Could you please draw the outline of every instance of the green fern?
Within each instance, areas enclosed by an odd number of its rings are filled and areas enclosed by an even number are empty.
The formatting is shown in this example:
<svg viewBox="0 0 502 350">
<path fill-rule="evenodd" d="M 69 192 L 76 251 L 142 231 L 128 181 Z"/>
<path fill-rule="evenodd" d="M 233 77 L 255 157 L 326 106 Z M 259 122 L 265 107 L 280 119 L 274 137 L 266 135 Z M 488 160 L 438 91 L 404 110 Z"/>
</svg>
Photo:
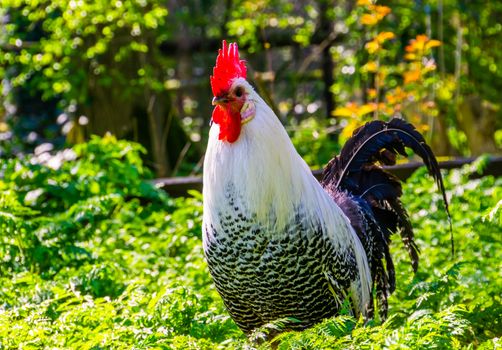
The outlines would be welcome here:
<svg viewBox="0 0 502 350">
<path fill-rule="evenodd" d="M 172 199 L 149 182 L 150 173 L 141 162 L 142 147 L 106 136 L 75 147 L 56 169 L 27 158 L 0 164 L 0 260 L 0 349 L 32 348 L 143 349 L 269 349 L 272 345 L 263 341 L 263 332 L 282 332 L 293 319 L 279 320 L 256 331 L 252 343 L 245 337 L 228 315 L 210 277 L 204 261 L 201 238 L 202 196 L 194 191 L 191 197 Z M 273 345 L 283 349 L 489 349 L 501 346 L 502 330 L 502 277 L 500 273 L 501 223 L 497 218 L 502 189 L 502 179 L 488 177 L 472 180 L 469 175 L 483 164 L 446 173 L 445 181 L 450 197 L 457 254 L 453 259 L 449 249 L 448 222 L 441 208 L 441 200 L 423 170 L 417 171 L 404 188 L 404 202 L 411 215 L 421 253 L 421 262 L 416 276 L 411 270 L 406 251 L 396 244 L 392 247 L 396 265 L 397 290 L 390 298 L 389 318 L 384 322 L 374 320 L 366 323 L 349 315 L 349 310 L 302 332 L 283 332 L 275 337 Z"/>
</svg>

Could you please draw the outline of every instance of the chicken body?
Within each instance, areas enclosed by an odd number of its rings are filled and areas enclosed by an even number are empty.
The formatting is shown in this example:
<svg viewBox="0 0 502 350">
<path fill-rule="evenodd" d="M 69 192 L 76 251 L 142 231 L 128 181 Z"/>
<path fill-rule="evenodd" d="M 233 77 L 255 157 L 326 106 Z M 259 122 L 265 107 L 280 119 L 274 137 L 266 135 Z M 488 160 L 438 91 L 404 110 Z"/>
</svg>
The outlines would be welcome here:
<svg viewBox="0 0 502 350">
<path fill-rule="evenodd" d="M 223 42 L 211 80 L 215 107 L 204 164 L 203 191 L 204 203 L 203 242 L 206 259 L 217 289 L 234 321 L 247 334 L 259 327 L 278 320 L 285 329 L 304 329 L 338 313 L 346 300 L 354 314 L 372 318 L 374 306 L 372 294 L 374 289 L 382 318 L 387 315 L 387 298 L 395 287 L 394 268 L 389 250 L 390 234 L 399 231 L 416 270 L 418 262 L 418 249 L 415 245 L 410 220 L 400 201 L 401 186 L 398 180 L 375 163 L 394 164 L 396 154 L 406 155 L 404 148 L 409 147 L 422 157 L 446 199 L 441 177 L 434 155 L 415 128 L 399 118 L 386 123 L 374 121 L 357 130 L 338 155 L 327 165 L 321 185 L 296 151 L 284 128 L 275 114 L 246 80 L 246 66 L 240 60 L 235 43 L 228 46 Z"/>
<path fill-rule="evenodd" d="M 248 333 L 257 327 L 276 320 L 286 324 L 288 329 L 303 329 L 337 313 L 346 297 L 350 295 L 355 314 L 366 313 L 365 305 L 369 303 L 371 276 L 365 251 L 349 220 L 340 208 L 314 177 L 309 168 L 296 151 L 278 118 L 245 80 L 239 78 L 233 84 L 245 87 L 249 99 L 255 106 L 255 117 L 244 126 L 239 138 L 233 143 L 218 140 L 219 130 L 217 123 L 212 127 L 204 165 L 204 216 L 203 231 L 204 249 L 211 274 L 231 316 L 243 331 Z"/>
</svg>

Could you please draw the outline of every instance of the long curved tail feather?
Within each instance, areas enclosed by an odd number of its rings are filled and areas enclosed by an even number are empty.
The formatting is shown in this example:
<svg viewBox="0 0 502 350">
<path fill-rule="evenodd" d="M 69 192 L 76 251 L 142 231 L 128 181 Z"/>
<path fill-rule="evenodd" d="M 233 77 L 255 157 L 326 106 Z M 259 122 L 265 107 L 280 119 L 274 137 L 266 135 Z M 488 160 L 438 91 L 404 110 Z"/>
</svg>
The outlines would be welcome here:
<svg viewBox="0 0 502 350">
<path fill-rule="evenodd" d="M 334 194 L 344 192 L 358 204 L 362 215 L 355 216 L 353 208 L 346 210 L 345 200 L 339 204 L 352 222 L 366 249 L 372 272 L 372 276 L 380 306 L 380 312 L 385 318 L 387 310 L 387 296 L 395 290 L 395 275 L 393 262 L 389 251 L 390 237 L 392 233 L 399 231 L 402 241 L 408 252 L 414 272 L 418 269 L 419 250 L 414 240 L 412 225 L 408 215 L 400 200 L 402 189 L 399 179 L 378 165 L 395 165 L 397 155 L 407 156 L 405 148 L 410 148 L 422 158 L 429 172 L 434 179 L 442 195 L 450 224 L 452 251 L 453 255 L 454 247 L 448 203 L 442 178 L 436 158 L 422 136 L 413 125 L 400 118 L 395 118 L 388 122 L 372 121 L 357 129 L 344 146 L 339 155 L 331 160 L 324 170 L 322 184 L 337 202 L 342 197 Z"/>
</svg>

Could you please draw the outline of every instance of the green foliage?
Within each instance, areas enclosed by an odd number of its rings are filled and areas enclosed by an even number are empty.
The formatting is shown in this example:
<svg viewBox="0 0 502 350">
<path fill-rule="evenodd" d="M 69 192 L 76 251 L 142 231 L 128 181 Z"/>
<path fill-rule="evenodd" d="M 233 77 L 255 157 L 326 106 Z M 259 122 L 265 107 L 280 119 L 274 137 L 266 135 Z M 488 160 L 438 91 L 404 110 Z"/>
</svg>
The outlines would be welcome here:
<svg viewBox="0 0 502 350">
<path fill-rule="evenodd" d="M 0 325 L 0 348 L 15 348 L 19 346 L 80 348 L 123 347 L 133 344 L 142 347 L 190 344 L 197 338 L 207 338 L 220 343 L 233 333 L 236 338 L 243 338 L 224 311 L 204 265 L 200 240 L 201 198 L 171 200 L 146 180 L 150 176 L 140 160 L 141 146 L 118 140 L 111 137 L 95 138 L 88 143 L 66 151 L 66 160 L 58 153 L 42 165 L 36 158 L 12 161 L 3 166 L 4 176 L 0 186 L 5 190 L 0 198 L 1 228 L 0 258 L 2 262 L 0 273 Z M 205 348 L 212 348 L 210 341 Z"/>
<path fill-rule="evenodd" d="M 56 1 L 34 1 L 2 0 L 0 14 L 8 15 L 12 17 L 3 34 L 5 41 L 12 46 L 20 48 L 19 54 L 0 50 L 0 65 L 16 66 L 18 70 L 11 81 L 15 85 L 29 84 L 44 93 L 44 98 L 59 96 L 65 97 L 67 103 L 86 103 L 88 89 L 87 81 L 95 79 L 98 85 L 107 86 L 119 83 L 122 79 L 129 78 L 128 83 L 131 89 L 148 84 L 154 86 L 163 84 L 151 76 L 153 60 L 149 61 L 139 69 L 131 72 L 130 76 L 125 77 L 122 63 L 135 59 L 140 55 L 156 49 L 154 45 L 149 48 L 148 44 L 152 41 L 157 44 L 166 30 L 164 26 L 168 10 L 154 1 L 107 1 L 91 2 L 60 0 Z M 43 38 L 37 42 L 28 27 L 35 27 Z M 132 92 L 124 89 L 124 95 Z M 156 39 L 152 39 L 155 32 Z"/>
<path fill-rule="evenodd" d="M 332 155 L 338 153 L 339 151 L 338 143 L 332 141 L 330 137 L 330 127 L 327 123 L 311 117 L 302 121 L 296 125 L 293 126 L 290 133 L 292 142 L 298 152 L 311 168 L 322 168 L 331 159 Z"/>
<path fill-rule="evenodd" d="M 395 112 L 401 112 L 432 140 L 438 155 L 494 153 L 501 144 L 500 94 L 502 78 L 500 39 L 502 2 L 419 1 L 323 1 L 249 0 L 217 1 L 196 0 L 168 2 L 157 0 L 80 1 L 72 0 L 0 0 L 0 17 L 3 25 L 0 34 L 0 77 L 4 83 L 0 106 L 0 156 L 11 156 L 45 142 L 54 142 L 60 148 L 65 140 L 71 143 L 83 142 L 89 134 L 103 134 L 107 131 L 142 142 L 150 151 L 153 167 L 163 176 L 168 173 L 200 171 L 200 166 L 193 166 L 202 156 L 211 114 L 209 78 L 216 54 L 214 42 L 223 38 L 240 43 L 242 57 L 248 61 L 249 76 L 287 125 L 305 127 L 299 134 L 310 132 L 311 122 L 302 120 L 314 117 L 322 127 L 332 115 L 340 117 L 336 123 L 347 127 L 339 140 L 346 139 L 358 125 L 372 118 L 386 118 Z M 325 156 L 307 160 L 311 166 L 318 166 Z M 472 145 L 487 139 L 480 152 Z M 470 110 L 481 118 L 469 121 Z M 324 146 L 313 141 L 316 149 Z M 334 107 L 332 111 L 325 111 L 326 106 Z"/>
<path fill-rule="evenodd" d="M 317 11 L 311 3 L 301 7 L 293 5 L 290 1 L 279 0 L 267 1 L 262 1 L 238 0 L 231 9 L 230 19 L 226 25 L 228 34 L 239 39 L 239 43 L 250 46 L 249 52 L 253 53 L 262 49 L 260 46 L 262 45 L 258 39 L 263 36 L 266 30 L 283 29 L 289 29 L 292 33 L 292 37 L 294 41 L 304 46 L 308 45 L 316 27 L 315 19 L 319 16 Z"/>
<path fill-rule="evenodd" d="M 141 147 L 109 137 L 99 138 L 47 158 L 35 157 L 10 161 L 2 165 L 0 210 L 0 349 L 31 348 L 70 348 L 99 349 L 103 348 L 228 349 L 250 348 L 247 340 L 227 314 L 210 278 L 203 257 L 201 237 L 201 195 L 194 192 L 190 198 L 171 199 L 148 182 L 149 174 L 140 160 Z M 487 162 L 481 158 L 476 164 L 446 174 L 445 182 L 450 200 L 457 254 L 453 259 L 450 253 L 448 223 L 442 208 L 441 198 L 424 170 L 417 171 L 404 188 L 404 201 L 412 217 L 422 258 L 418 273 L 414 276 L 405 251 L 396 241 L 393 252 L 397 268 L 398 289 L 390 299 L 390 317 L 384 324 L 376 320 L 366 324 L 345 314 L 328 320 L 306 331 L 283 333 L 278 337 L 280 349 L 430 349 L 472 348 L 489 349 L 500 346 L 502 310 L 501 301 L 500 249 L 502 180 L 491 177 L 471 179 Z M 260 339 L 261 334 L 281 327 L 280 320 L 257 332 L 254 339 Z M 258 348 L 270 348 L 267 343 Z"/>
</svg>

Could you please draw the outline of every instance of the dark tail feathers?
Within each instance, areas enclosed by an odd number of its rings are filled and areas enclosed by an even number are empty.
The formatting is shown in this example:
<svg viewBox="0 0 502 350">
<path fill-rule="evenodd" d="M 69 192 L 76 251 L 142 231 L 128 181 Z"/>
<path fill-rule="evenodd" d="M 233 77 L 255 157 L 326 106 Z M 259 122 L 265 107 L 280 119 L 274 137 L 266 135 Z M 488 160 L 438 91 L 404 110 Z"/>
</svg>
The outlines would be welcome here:
<svg viewBox="0 0 502 350">
<path fill-rule="evenodd" d="M 395 285 L 394 267 L 389 251 L 390 235 L 399 230 L 402 240 L 409 254 L 414 271 L 418 270 L 419 250 L 415 242 L 411 223 L 409 217 L 400 200 L 402 192 L 401 184 L 398 178 L 382 169 L 377 163 L 385 165 L 394 165 L 397 155 L 407 156 L 404 148 L 409 147 L 422 158 L 429 172 L 435 180 L 443 196 L 446 211 L 450 220 L 449 209 L 442 178 L 436 158 L 420 133 L 409 123 L 402 119 L 394 118 L 390 122 L 374 121 L 368 123 L 356 130 L 353 135 L 346 143 L 338 156 L 331 160 L 324 170 L 322 184 L 329 192 L 334 193 L 341 190 L 345 190 L 357 201 L 363 200 L 368 205 L 364 205 L 371 213 L 364 214 L 365 218 L 358 218 L 365 220 L 368 232 L 372 237 L 362 239 L 364 244 L 371 247 L 371 266 L 374 282 L 381 306 L 381 311 L 385 317 L 387 306 L 387 295 L 393 292 Z M 452 253 L 454 248 L 452 237 Z M 360 210 L 365 210 L 362 205 Z"/>
</svg>

